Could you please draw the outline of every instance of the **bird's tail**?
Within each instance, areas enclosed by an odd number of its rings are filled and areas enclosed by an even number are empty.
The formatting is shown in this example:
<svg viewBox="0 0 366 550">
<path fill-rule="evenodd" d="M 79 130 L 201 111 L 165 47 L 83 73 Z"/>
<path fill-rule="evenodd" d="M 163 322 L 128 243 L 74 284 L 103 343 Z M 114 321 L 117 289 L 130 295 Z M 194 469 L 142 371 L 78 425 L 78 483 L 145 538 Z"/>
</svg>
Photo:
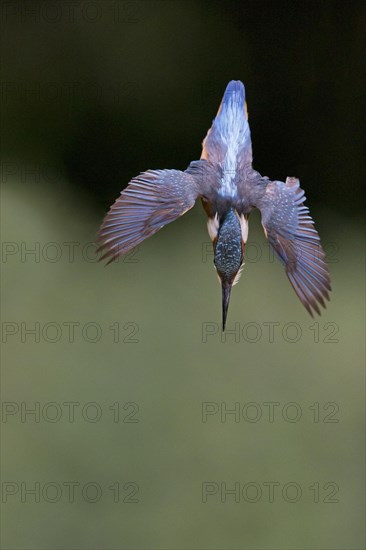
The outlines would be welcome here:
<svg viewBox="0 0 366 550">
<path fill-rule="evenodd" d="M 227 86 L 218 111 L 216 118 L 226 116 L 230 111 L 233 112 L 238 111 L 241 115 L 245 111 L 247 119 L 247 116 L 245 98 L 245 89 L 243 83 L 240 81 L 231 80 Z"/>
<path fill-rule="evenodd" d="M 251 144 L 250 131 L 248 121 L 248 116 L 245 98 L 245 89 L 242 82 L 231 80 L 227 86 L 216 116 L 210 129 L 203 143 L 203 148 L 202 157 L 215 163 L 222 163 L 228 150 L 232 154 L 242 156 L 245 161 L 251 161 Z"/>
</svg>

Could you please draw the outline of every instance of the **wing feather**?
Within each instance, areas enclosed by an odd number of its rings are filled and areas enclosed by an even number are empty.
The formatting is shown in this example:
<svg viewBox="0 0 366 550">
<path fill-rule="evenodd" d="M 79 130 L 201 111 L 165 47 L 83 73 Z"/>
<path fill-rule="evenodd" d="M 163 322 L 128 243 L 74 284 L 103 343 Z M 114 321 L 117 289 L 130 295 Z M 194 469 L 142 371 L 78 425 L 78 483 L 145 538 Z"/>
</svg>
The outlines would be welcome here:
<svg viewBox="0 0 366 550">
<path fill-rule="evenodd" d="M 109 259 L 108 263 L 125 254 L 144 240 L 155 233 L 164 226 L 181 216 L 193 206 L 198 195 L 198 186 L 194 177 L 188 173 L 175 170 L 149 170 L 134 178 L 116 201 L 105 218 L 98 233 L 99 250 L 103 253 L 100 259 Z"/>
<path fill-rule="evenodd" d="M 326 305 L 325 300 L 329 300 L 329 291 L 331 290 L 329 273 L 325 260 L 325 255 L 320 243 L 320 239 L 315 229 L 314 224 L 307 207 L 303 204 L 305 200 L 305 193 L 300 187 L 299 179 L 294 178 L 287 178 L 286 183 L 276 181 L 268 183 L 265 193 L 257 202 L 256 206 L 260 209 L 262 216 L 262 224 L 269 242 L 280 260 L 284 264 L 286 273 L 298 297 L 309 313 L 313 316 L 313 310 L 320 315 L 319 303 L 325 309 Z"/>
</svg>

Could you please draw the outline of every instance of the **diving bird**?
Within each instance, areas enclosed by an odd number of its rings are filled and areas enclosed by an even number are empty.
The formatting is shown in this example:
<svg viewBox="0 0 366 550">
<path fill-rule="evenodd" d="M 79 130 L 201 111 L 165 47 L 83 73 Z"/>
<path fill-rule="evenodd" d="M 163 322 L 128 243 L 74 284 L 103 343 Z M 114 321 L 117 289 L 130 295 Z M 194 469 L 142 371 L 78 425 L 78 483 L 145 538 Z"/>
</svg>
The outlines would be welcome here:
<svg viewBox="0 0 366 550">
<path fill-rule="evenodd" d="M 202 153 L 200 159 L 191 162 L 185 171 L 171 169 L 146 171 L 133 178 L 110 209 L 101 226 L 98 236 L 99 249 L 102 253 L 100 260 L 109 259 L 108 263 L 125 254 L 166 225 L 184 214 L 193 207 L 197 199 L 201 199 L 208 218 L 208 232 L 214 247 L 214 263 L 222 288 L 222 327 L 224 331 L 232 286 L 238 281 L 244 262 L 244 250 L 248 235 L 248 221 L 251 211 L 255 208 L 260 210 L 264 232 L 276 255 L 283 264 L 287 275 L 299 299 L 311 315 L 320 313 L 319 305 L 325 307 L 325 299 L 329 301 L 330 280 L 323 250 L 308 209 L 304 204 L 305 196 L 297 178 L 289 177 L 283 182 L 264 177 L 252 167 L 252 147 L 244 86 L 241 81 L 231 81 L 227 86 L 217 114 L 202 144 Z"/>
</svg>

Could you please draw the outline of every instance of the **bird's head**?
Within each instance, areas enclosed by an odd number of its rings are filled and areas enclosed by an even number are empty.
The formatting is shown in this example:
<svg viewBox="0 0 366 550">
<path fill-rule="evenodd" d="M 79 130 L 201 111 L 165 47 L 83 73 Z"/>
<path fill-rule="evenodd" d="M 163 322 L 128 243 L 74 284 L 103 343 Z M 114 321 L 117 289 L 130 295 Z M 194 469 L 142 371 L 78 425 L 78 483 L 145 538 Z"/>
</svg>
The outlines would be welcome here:
<svg viewBox="0 0 366 550">
<path fill-rule="evenodd" d="M 219 219 L 219 224 L 217 236 L 214 248 L 214 262 L 222 287 L 222 327 L 224 332 L 232 285 L 237 282 L 240 270 L 243 263 L 243 244 L 240 220 L 237 214 L 231 209 Z"/>
</svg>

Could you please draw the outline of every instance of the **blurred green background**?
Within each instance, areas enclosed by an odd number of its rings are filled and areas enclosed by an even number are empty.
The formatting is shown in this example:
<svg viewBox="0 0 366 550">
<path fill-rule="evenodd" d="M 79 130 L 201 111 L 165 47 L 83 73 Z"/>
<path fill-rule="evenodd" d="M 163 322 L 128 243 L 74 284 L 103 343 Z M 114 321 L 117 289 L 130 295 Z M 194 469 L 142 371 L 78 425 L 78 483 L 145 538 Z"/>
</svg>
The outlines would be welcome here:
<svg viewBox="0 0 366 550">
<path fill-rule="evenodd" d="M 165 2 L 161 1 L 21 2 L 11 0 L 2 4 L 1 158 L 2 226 L 2 548 L 7 549 L 364 549 L 364 249 L 362 199 L 365 176 L 362 56 L 366 11 L 360 2 Z M 241 79 L 246 85 L 256 169 L 271 178 L 299 177 L 328 256 L 333 288 L 331 302 L 321 318 L 312 320 L 298 301 L 281 268 L 268 253 L 258 214 L 251 217 L 247 262 L 240 283 L 233 291 L 226 337 L 220 336 L 220 290 L 214 270 L 204 211 L 199 206 L 149 240 L 126 259 L 106 268 L 98 262 L 93 241 L 106 210 L 133 176 L 149 168 L 184 168 L 200 155 L 200 144 L 215 114 L 228 80 Z"/>
</svg>

